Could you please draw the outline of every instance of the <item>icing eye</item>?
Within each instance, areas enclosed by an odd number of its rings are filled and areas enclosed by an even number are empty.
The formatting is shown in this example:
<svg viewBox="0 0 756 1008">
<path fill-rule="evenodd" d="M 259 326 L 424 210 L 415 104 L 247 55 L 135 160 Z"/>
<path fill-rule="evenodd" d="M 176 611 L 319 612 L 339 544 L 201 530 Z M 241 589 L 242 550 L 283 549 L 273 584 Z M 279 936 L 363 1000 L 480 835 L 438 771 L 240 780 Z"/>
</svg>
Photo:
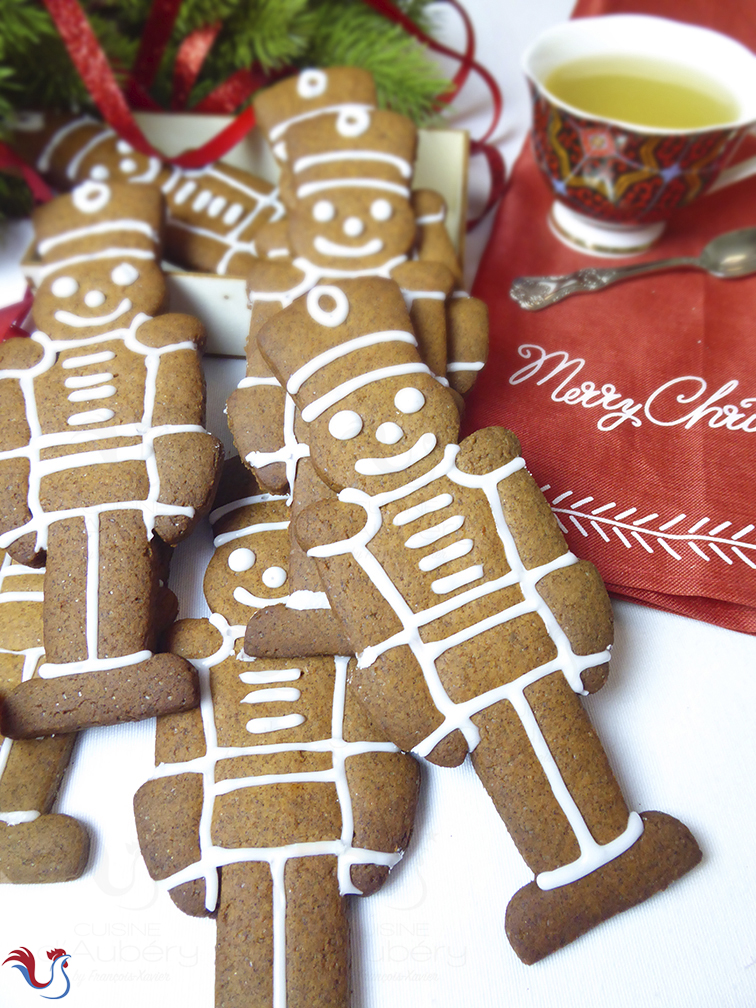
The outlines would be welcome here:
<svg viewBox="0 0 756 1008">
<path fill-rule="evenodd" d="M 320 200 L 315 203 L 312 210 L 313 218 L 317 221 L 322 223 L 332 220 L 335 215 L 335 207 L 329 200 Z"/>
<path fill-rule="evenodd" d="M 369 111 L 359 106 L 352 106 L 344 109 L 337 115 L 336 126 L 337 131 L 341 136 L 348 137 L 356 137 L 361 135 L 369 128 L 371 120 Z"/>
<path fill-rule="evenodd" d="M 335 438 L 339 440 L 348 440 L 358 435 L 361 431 L 363 427 L 363 421 L 361 416 L 354 411 L 348 410 L 342 410 L 333 415 L 329 423 L 329 433 Z"/>
<path fill-rule="evenodd" d="M 54 296 L 62 298 L 66 298 L 71 296 L 77 292 L 79 288 L 79 284 L 73 277 L 67 276 L 62 276 L 55 279 L 51 285 L 51 291 Z"/>
<path fill-rule="evenodd" d="M 108 168 L 104 165 L 94 165 L 90 171 L 90 178 L 97 181 L 103 181 L 107 180 L 110 174 Z"/>
<path fill-rule="evenodd" d="M 393 216 L 393 208 L 390 202 L 385 199 L 377 199 L 371 204 L 370 211 L 372 217 L 377 221 L 387 221 Z"/>
<path fill-rule="evenodd" d="M 418 389 L 411 387 L 407 387 L 400 390 L 396 395 L 394 399 L 394 405 L 399 411 L 405 414 L 409 414 L 417 412 L 424 406 L 426 400 L 424 394 Z"/>
<path fill-rule="evenodd" d="M 343 228 L 343 232 L 350 237 L 356 237 L 362 234 L 364 230 L 364 224 L 359 218 L 351 216 L 344 221 Z"/>
<path fill-rule="evenodd" d="M 349 310 L 349 303 L 347 297 L 341 289 L 330 285 L 318 285 L 308 292 L 306 302 L 308 311 L 313 320 L 326 327 L 335 327 L 341 325 L 347 317 Z M 320 304 L 320 299 L 325 296 L 332 298 L 336 305 L 330 310 L 323 309 Z"/>
<path fill-rule="evenodd" d="M 111 280 L 116 284 L 120 286 L 127 286 L 135 282 L 139 275 L 139 273 L 131 263 L 124 262 L 115 267 L 111 273 Z"/>
<path fill-rule="evenodd" d="M 87 292 L 84 298 L 84 303 L 89 307 L 93 308 L 100 307 L 106 300 L 104 293 L 99 290 L 94 289 Z"/>
<path fill-rule="evenodd" d="M 402 437 L 404 432 L 398 424 L 391 422 L 380 424 L 376 431 L 376 439 L 381 443 L 389 445 L 397 443 Z"/>
<path fill-rule="evenodd" d="M 133 152 L 133 147 L 126 141 L 122 139 L 119 139 L 116 145 L 116 148 L 119 154 L 125 155 L 129 154 Z"/>
<path fill-rule="evenodd" d="M 279 588 L 286 582 L 287 576 L 286 572 L 281 566 L 271 566 L 264 571 L 262 575 L 262 581 L 265 586 L 272 589 Z"/>
<path fill-rule="evenodd" d="M 240 573 L 248 570 L 254 565 L 256 557 L 254 552 L 250 549 L 246 548 L 237 548 L 230 553 L 227 560 L 229 568 L 236 573 Z"/>
<path fill-rule="evenodd" d="M 311 99 L 320 96 L 325 92 L 327 85 L 327 76 L 322 70 L 312 69 L 301 71 L 298 78 L 297 85 L 297 92 L 302 98 Z"/>
<path fill-rule="evenodd" d="M 137 170 L 137 162 L 132 158 L 124 158 L 119 164 L 119 169 L 125 174 L 130 174 Z"/>
</svg>

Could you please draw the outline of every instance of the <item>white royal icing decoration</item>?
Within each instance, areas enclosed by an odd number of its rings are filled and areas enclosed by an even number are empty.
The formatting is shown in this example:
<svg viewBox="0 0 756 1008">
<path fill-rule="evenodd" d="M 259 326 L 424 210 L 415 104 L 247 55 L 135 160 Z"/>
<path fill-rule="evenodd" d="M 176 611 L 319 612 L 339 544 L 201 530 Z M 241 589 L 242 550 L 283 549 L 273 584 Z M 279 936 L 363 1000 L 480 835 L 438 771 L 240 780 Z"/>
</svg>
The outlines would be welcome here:
<svg viewBox="0 0 756 1008">
<path fill-rule="evenodd" d="M 363 421 L 361 416 L 357 412 L 350 410 L 343 410 L 336 413 L 329 422 L 329 433 L 335 438 L 339 440 L 348 440 L 353 438 L 359 434 L 363 428 Z"/>
<path fill-rule="evenodd" d="M 53 280 L 50 289 L 52 294 L 57 297 L 64 298 L 70 297 L 78 291 L 79 285 L 75 278 L 68 276 L 61 276 Z"/>
</svg>

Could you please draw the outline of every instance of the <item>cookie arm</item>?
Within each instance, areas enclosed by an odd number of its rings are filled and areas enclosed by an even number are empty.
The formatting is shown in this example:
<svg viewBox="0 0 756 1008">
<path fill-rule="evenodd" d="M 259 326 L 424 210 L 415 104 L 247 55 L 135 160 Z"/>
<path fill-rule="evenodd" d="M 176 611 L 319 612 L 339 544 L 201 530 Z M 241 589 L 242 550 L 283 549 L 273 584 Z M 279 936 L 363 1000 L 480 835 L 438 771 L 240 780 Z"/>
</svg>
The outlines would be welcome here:
<svg viewBox="0 0 756 1008">
<path fill-rule="evenodd" d="M 594 566 L 586 561 L 579 561 L 548 573 L 538 582 L 537 591 L 548 605 L 568 639 L 575 654 L 583 656 L 602 652 L 610 646 L 613 638 L 613 617 L 609 599 L 600 576 Z M 523 468 L 499 482 L 499 495 L 504 516 L 525 567 L 531 570 L 567 553 L 568 547 L 552 511 L 532 476 Z M 520 453 L 520 443 L 512 432 L 500 427 L 491 427 L 475 432 L 461 443 L 457 464 L 462 471 L 482 475 L 516 458 Z M 605 683 L 608 673 L 608 662 L 582 672 L 583 689 L 593 693 Z"/>
<path fill-rule="evenodd" d="M 167 428 L 167 432 L 156 437 L 153 443 L 160 484 L 159 501 L 164 504 L 193 509 L 193 515 L 157 515 L 154 529 L 166 543 L 174 544 L 186 536 L 211 505 L 219 477 L 223 454 L 221 443 L 203 429 L 205 406 L 205 386 L 199 353 L 194 347 L 202 344 L 203 332 L 200 322 L 189 316 L 169 314 L 153 319 L 143 325 L 139 335 L 145 343 L 167 349 L 161 354 L 155 380 L 155 399 L 152 418 L 153 428 Z M 171 346 L 186 343 L 195 345 L 172 351 Z M 197 429 L 181 430 L 182 426 Z"/>
<path fill-rule="evenodd" d="M 285 452 L 286 394 L 259 351 L 257 336 L 263 325 L 281 310 L 302 283 L 305 274 L 288 262 L 260 261 L 248 276 L 247 289 L 251 311 L 250 327 L 246 347 L 247 366 L 245 377 L 229 398 L 227 409 L 230 429 L 239 454 L 254 471 L 263 487 L 271 492 L 281 493 L 288 483 Z"/>
<path fill-rule="evenodd" d="M 26 525 L 32 517 L 28 502 L 30 478 L 30 461 L 28 455 L 18 452 L 30 444 L 31 434 L 27 413 L 28 406 L 20 375 L 30 369 L 39 361 L 42 351 L 38 344 L 26 338 L 11 338 L 0 344 L 0 415 L 3 419 L 0 429 L 0 485 L 4 488 L 0 498 L 0 534 L 9 533 Z M 36 534 L 31 532 L 5 545 L 9 553 L 17 562 L 32 566 L 44 564 L 44 553 L 36 550 Z"/>
<path fill-rule="evenodd" d="M 246 374 L 235 391 L 230 395 L 227 405 L 227 416 L 235 446 L 246 465 L 253 469 L 261 485 L 270 492 L 279 493 L 287 487 L 287 475 L 285 462 L 274 457 L 284 449 L 285 392 L 261 355 L 255 338 L 251 333 L 247 343 L 247 361 Z M 274 302 L 268 302 L 269 307 L 274 307 Z"/>
<path fill-rule="evenodd" d="M 454 286 L 454 279 L 447 267 L 440 263 L 410 261 L 401 264 L 392 273 L 392 278 L 398 283 L 407 306 L 421 357 L 436 375 L 444 377 L 447 370 L 447 341 L 445 303 Z"/>
<path fill-rule="evenodd" d="M 461 394 L 466 395 L 475 382 L 480 371 L 486 362 L 488 354 L 488 310 L 486 304 L 461 292 L 455 292 L 447 302 L 446 313 L 447 351 L 448 356 L 447 377 L 451 387 Z"/>
<path fill-rule="evenodd" d="M 434 190 L 426 189 L 417 189 L 412 192 L 411 200 L 416 219 L 418 232 L 417 237 L 418 257 L 420 261 L 442 263 L 450 270 L 457 285 L 462 285 L 462 271 L 445 223 L 447 209 L 443 196 Z"/>
</svg>

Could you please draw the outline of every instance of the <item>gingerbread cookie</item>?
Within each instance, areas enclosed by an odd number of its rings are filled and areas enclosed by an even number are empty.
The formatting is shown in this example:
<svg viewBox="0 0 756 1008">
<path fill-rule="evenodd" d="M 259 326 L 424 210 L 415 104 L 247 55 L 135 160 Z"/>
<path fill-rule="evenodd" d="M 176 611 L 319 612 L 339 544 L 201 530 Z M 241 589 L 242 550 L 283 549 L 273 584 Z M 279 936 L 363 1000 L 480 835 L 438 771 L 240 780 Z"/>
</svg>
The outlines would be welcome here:
<svg viewBox="0 0 756 1008">
<path fill-rule="evenodd" d="M 37 116 L 20 120 L 16 125 L 14 144 L 17 151 L 59 190 L 65 191 L 86 180 L 154 185 L 162 190 L 166 200 L 165 254 L 171 262 L 190 269 L 233 276 L 244 276 L 258 257 L 256 242 L 259 231 L 269 223 L 280 219 L 284 212 L 274 184 L 238 168 L 218 162 L 197 170 L 183 170 L 165 163 L 157 157 L 142 155 L 106 125 L 87 116 Z"/>
<path fill-rule="evenodd" d="M 205 594 L 213 616 L 179 621 L 169 634 L 172 649 L 195 663 L 203 686 L 200 710 L 158 718 L 155 776 L 136 793 L 135 810 L 140 842 L 150 874 L 168 888 L 178 907 L 191 914 L 217 913 L 216 1005 L 286 1004 L 290 1008 L 345 1008 L 349 1005 L 347 894 L 369 894 L 381 885 L 410 838 L 419 775 L 413 758 L 403 755 L 372 724 L 349 687 L 348 658 L 332 656 L 283 660 L 250 660 L 241 649 L 246 620 L 253 609 L 270 604 L 283 613 L 289 597 L 287 569 L 289 508 L 285 499 L 261 493 L 249 471 L 232 459 L 227 467 L 213 514 L 215 552 L 205 575 Z"/>
<path fill-rule="evenodd" d="M 11 338 L 0 345 L 0 414 L 3 418 L 0 468 L 8 491 L 0 508 L 0 544 L 16 561 L 36 567 L 46 562 L 44 586 L 44 659 L 35 678 L 17 685 L 6 697 L 2 730 L 8 737 L 23 738 L 136 719 L 193 706 L 198 702 L 196 675 L 191 665 L 172 654 L 154 654 L 156 636 L 173 614 L 173 600 L 165 585 L 169 548 L 187 535 L 212 502 L 222 454 L 221 444 L 204 430 L 204 384 L 199 351 L 204 336 L 198 321 L 188 316 L 159 313 L 165 297 L 165 282 L 158 264 L 163 208 L 157 189 L 88 182 L 40 208 L 35 215 L 41 281 L 31 310 L 37 329 L 29 339 Z"/>
<path fill-rule="evenodd" d="M 467 753 L 536 879 L 513 897 L 507 912 L 507 933 L 518 955 L 529 964 L 554 951 L 602 920 L 647 898 L 691 869 L 702 856 L 687 828 L 666 814 L 630 812 L 579 697 L 603 684 L 612 638 L 611 606 L 596 570 L 570 553 L 552 513 L 525 467 L 515 435 L 499 427 L 479 431 L 458 444 L 458 404 L 421 357 L 400 290 L 391 280 L 372 278 L 319 285 L 269 321 L 257 336 L 264 358 L 297 405 L 316 473 L 338 496 L 311 505 L 299 514 L 294 533 L 317 564 L 325 590 L 359 657 L 349 680 L 367 711 L 397 746 L 443 765 L 458 765 Z"/>
<path fill-rule="evenodd" d="M 61 735 L 53 737 L 16 741 L 0 737 L 0 882 L 29 883 L 59 882 L 78 878 L 87 866 L 89 839 L 85 825 L 70 816 L 51 811 L 75 742 L 75 735 Z M 0 550 L 0 702 L 9 689 L 32 677 L 44 656 L 42 641 L 42 608 L 44 572 L 15 563 Z"/>
<path fill-rule="evenodd" d="M 229 421 L 237 449 L 267 488 L 275 492 L 291 491 L 293 513 L 325 492 L 306 460 L 309 450 L 295 407 L 259 354 L 255 336 L 265 322 L 316 284 L 333 277 L 391 276 L 398 283 L 410 311 L 423 358 L 437 375 L 462 392 L 469 390 L 487 354 L 487 315 L 483 304 L 456 291 L 459 272 L 443 222 L 443 200 L 429 191 L 410 192 L 416 148 L 416 127 L 405 117 L 375 108 L 375 96 L 364 73 L 346 67 L 326 70 L 307 70 L 260 93 L 255 104 L 260 122 L 282 166 L 281 197 L 287 207 L 288 245 L 292 257 L 257 263 L 247 280 L 253 319 L 247 344 L 247 373 L 228 403 Z M 291 572 L 303 611 L 291 615 L 285 633 L 279 615 L 264 610 L 255 615 L 256 635 L 246 642 L 258 655 L 277 656 L 293 641 L 298 649 L 306 640 L 311 653 L 332 653 L 349 644 L 325 600 L 314 568 L 293 540 Z M 415 248 L 436 259 L 411 260 Z"/>
</svg>

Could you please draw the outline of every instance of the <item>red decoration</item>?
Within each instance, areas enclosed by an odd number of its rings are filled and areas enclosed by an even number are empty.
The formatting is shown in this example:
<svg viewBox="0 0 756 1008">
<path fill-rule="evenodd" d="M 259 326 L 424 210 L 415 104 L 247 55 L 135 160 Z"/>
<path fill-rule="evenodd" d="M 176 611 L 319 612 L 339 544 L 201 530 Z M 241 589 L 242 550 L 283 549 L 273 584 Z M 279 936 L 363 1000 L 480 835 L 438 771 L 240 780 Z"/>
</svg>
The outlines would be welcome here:
<svg viewBox="0 0 756 1008">
<path fill-rule="evenodd" d="M 95 35 L 77 0 L 44 0 L 74 63 L 91 95 L 107 122 L 137 150 L 144 154 L 162 157 L 147 141 L 133 117 L 130 107 L 154 109 L 158 107 L 148 93 L 167 45 L 181 4 L 181 0 L 154 0 L 144 31 L 142 43 L 124 93 L 119 86 Z M 472 142 L 473 153 L 485 153 L 492 171 L 492 190 L 484 214 L 503 191 L 503 162 L 497 151 L 486 144 L 501 115 L 502 99 L 496 80 L 474 59 L 475 37 L 469 17 L 457 0 L 448 0 L 462 16 L 466 32 L 466 50 L 463 54 L 437 42 L 421 30 L 390 0 L 364 0 L 374 9 L 435 51 L 459 60 L 460 64 L 451 91 L 439 99 L 443 104 L 453 100 L 473 70 L 480 75 L 491 91 L 494 106 L 491 125 L 484 136 Z M 180 46 L 174 69 L 174 83 L 171 108 L 177 111 L 185 108 L 190 91 L 222 25 L 218 22 L 192 32 Z M 227 127 L 201 147 L 165 160 L 184 168 L 197 168 L 220 158 L 254 125 L 254 113 L 248 107 Z M 270 80 L 260 70 L 239 70 L 197 106 L 198 110 L 230 113 L 262 84 Z"/>
<path fill-rule="evenodd" d="M 132 109 L 157 111 L 161 109 L 149 93 L 174 27 L 182 0 L 153 0 L 133 69 L 122 90 L 78 0 L 43 0 L 81 77 L 104 118 L 118 134 L 142 154 L 154 156 L 186 169 L 197 169 L 222 158 L 255 124 L 254 110 L 248 107 L 206 144 L 168 159 L 148 142 L 134 118 Z M 482 213 L 468 224 L 468 230 L 476 225 L 498 200 L 505 189 L 504 162 L 498 149 L 488 142 L 499 121 L 503 104 L 500 89 L 491 74 L 475 60 L 475 37 L 471 21 L 458 0 L 448 0 L 463 18 L 466 35 L 465 51 L 461 53 L 434 40 L 421 30 L 391 0 L 364 0 L 371 7 L 433 50 L 460 61 L 451 91 L 439 98 L 440 105 L 452 102 L 472 72 L 479 73 L 491 92 L 493 103 L 491 124 L 482 137 L 471 141 L 471 153 L 486 156 L 491 174 L 491 191 Z M 221 21 L 193 31 L 180 45 L 174 66 L 171 110 L 183 110 L 203 64 L 221 28 Z M 294 69 L 269 76 L 255 66 L 237 71 L 197 105 L 195 111 L 231 114 L 261 86 Z M 0 168 L 18 169 L 28 183 L 36 201 L 45 201 L 53 196 L 42 179 L 4 145 L 0 144 Z M 19 320 L 10 312 L 19 305 L 4 309 L 0 315 L 0 339 L 8 337 Z"/>
</svg>

